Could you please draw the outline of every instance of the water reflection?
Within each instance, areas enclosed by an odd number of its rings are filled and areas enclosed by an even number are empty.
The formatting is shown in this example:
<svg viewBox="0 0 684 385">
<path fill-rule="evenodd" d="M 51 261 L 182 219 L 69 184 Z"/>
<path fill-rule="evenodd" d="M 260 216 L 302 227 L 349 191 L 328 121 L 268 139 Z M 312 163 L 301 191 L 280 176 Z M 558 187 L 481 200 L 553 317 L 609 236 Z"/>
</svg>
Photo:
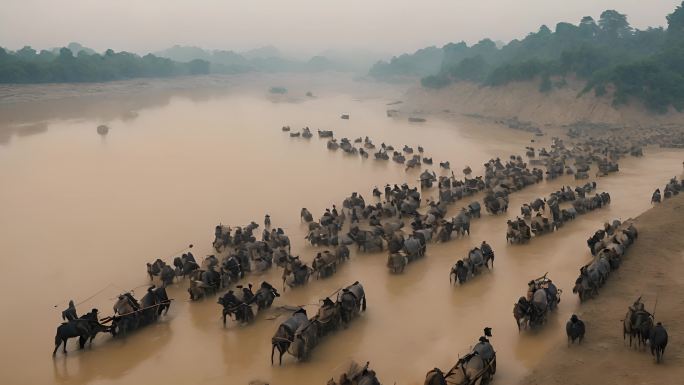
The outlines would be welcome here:
<svg viewBox="0 0 684 385">
<path fill-rule="evenodd" d="M 20 137 L 27 136 L 36 135 L 42 133 L 47 132 L 48 128 L 48 122 L 36 122 L 38 123 L 17 124 L 9 125 L 6 127 L 0 127 L 0 144 L 6 144 L 10 142 L 11 138 L 15 135 Z"/>
<path fill-rule="evenodd" d="M 88 384 L 101 380 L 115 380 L 119 379 L 139 365 L 142 364 L 163 349 L 171 339 L 173 334 L 169 322 L 161 321 L 142 330 L 132 333 L 123 339 L 109 340 L 92 349 L 80 351 L 69 352 L 68 356 L 59 356 L 53 362 L 54 382 L 61 384 Z M 117 357 L 113 359 L 107 357 Z"/>
<path fill-rule="evenodd" d="M 648 207 L 652 189 L 681 171 L 681 153 L 647 149 L 644 158 L 620 161 L 620 174 L 600 179 L 598 188 L 612 193 L 611 207 L 587 215 L 525 246 L 510 246 L 505 243 L 506 218 L 517 213 L 495 217 L 487 214 L 471 222 L 471 237 L 428 246 L 427 257 L 408 265 L 403 275 L 389 275 L 385 253 L 356 254 L 330 278 L 310 281 L 305 287 L 284 291 L 275 306 L 316 304 L 319 299 L 357 280 L 365 285 L 369 309 L 347 329 L 330 335 L 314 352 L 310 362 L 296 363 L 289 356 L 282 368 L 270 366 L 270 339 L 283 317 L 271 321 L 260 316 L 253 325 L 222 327 L 216 297 L 189 303 L 186 278 L 168 288 L 169 296 L 175 298 L 168 321 L 130 336 L 125 342 L 98 340 L 93 349 L 48 361 L 47 355 L 59 316 L 50 306 L 67 298 L 84 298 L 109 282 L 126 289 L 147 281 L 144 263 L 192 241 L 198 258 L 213 252 L 210 247 L 214 226 L 219 222 L 237 224 L 260 221 L 267 211 L 276 226 L 283 227 L 292 240 L 294 254 L 309 262 L 319 249 L 305 244 L 306 227 L 299 221 L 299 209 L 307 206 L 317 218 L 325 208 L 356 191 L 369 198 L 372 187 L 405 182 L 415 184 L 416 174 L 395 163 L 359 159 L 325 149 L 325 140 L 291 139 L 279 130 L 282 125 L 328 129 L 348 138 L 370 136 L 375 143 L 422 145 L 435 162 L 450 160 L 456 171 L 468 163 L 477 175 L 489 157 L 520 153 L 531 138 L 525 133 L 476 127 L 469 120 L 457 123 L 431 120 L 419 127 L 385 117 L 386 102 L 397 98 L 355 101 L 347 94 L 313 89 L 319 97 L 304 103 L 271 103 L 261 89 L 244 94 L 235 93 L 202 99 L 158 98 L 159 106 L 140 110 L 146 97 L 121 102 L 116 115 L 97 110 L 102 104 L 78 111 L 50 113 L 50 130 L 2 148 L 0 167 L 0 243 L 11 258 L 5 261 L 6 276 L 1 284 L 8 288 L 26 287 L 26 298 L 46 298 L 44 307 L 8 296 L 1 298 L 3 308 L 13 309 L 20 317 L 9 316 L 6 322 L 13 335 L 3 335 L 14 348 L 0 351 L 0 359 L 5 365 L 22 369 L 1 374 L 6 383 L 218 383 L 243 384 L 258 377 L 281 385 L 325 383 L 332 370 L 351 355 L 370 362 L 382 379 L 407 384 L 420 382 L 428 368 L 449 366 L 476 341 L 484 326 L 493 326 L 501 376 L 512 382 L 553 345 L 563 342 L 563 323 L 578 305 L 569 288 L 587 255 L 585 239 L 608 218 L 634 216 Z M 564 291 L 559 310 L 540 333 L 518 333 L 511 313 L 514 301 L 524 293 L 527 281 L 546 272 Z M 460 287 L 449 286 L 448 274 L 452 264 L 485 239 L 496 252 L 495 268 Z M 577 185 L 570 176 L 530 187 L 511 196 L 511 209 L 557 189 L 562 185 Z M 116 120 L 104 147 L 94 128 L 109 116 Z M 257 286 L 264 279 L 280 288 L 280 270 L 247 279 Z M 23 280 L 27 260 L 38 283 L 27 288 Z M 111 309 L 110 292 L 96 304 L 101 309 Z M 136 119 L 121 120 L 124 111 L 140 111 Z M 454 216 L 470 199 L 448 209 Z M 350 111 L 351 120 L 339 120 L 340 111 Z M 31 121 L 28 109 L 20 119 Z"/>
</svg>

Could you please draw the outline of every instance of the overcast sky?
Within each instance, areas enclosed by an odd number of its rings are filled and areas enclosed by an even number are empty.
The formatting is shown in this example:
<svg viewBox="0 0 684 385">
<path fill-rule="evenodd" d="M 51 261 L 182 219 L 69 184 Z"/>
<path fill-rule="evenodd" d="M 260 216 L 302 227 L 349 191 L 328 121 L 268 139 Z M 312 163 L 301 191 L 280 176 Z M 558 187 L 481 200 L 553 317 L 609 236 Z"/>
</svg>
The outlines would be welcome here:
<svg viewBox="0 0 684 385">
<path fill-rule="evenodd" d="M 25 45 L 41 48 L 62 46 L 73 40 L 100 51 L 109 48 L 143 53 L 160 49 L 176 44 L 201 46 L 205 48 L 243 50 L 271 44 L 285 51 L 313 54 L 327 49 L 355 49 L 360 48 L 389 53 L 400 53 L 431 45 L 440 46 L 451 41 L 475 42 L 484 37 L 506 41 L 520 37 L 546 23 L 551 29 L 558 21 L 578 22 L 583 15 L 592 15 L 596 20 L 603 9 L 614 9 L 627 14 L 632 25 L 638 28 L 666 25 L 665 15 L 673 11 L 680 0 L 385 0 L 0 0 L 0 46 L 17 49 Z"/>
</svg>

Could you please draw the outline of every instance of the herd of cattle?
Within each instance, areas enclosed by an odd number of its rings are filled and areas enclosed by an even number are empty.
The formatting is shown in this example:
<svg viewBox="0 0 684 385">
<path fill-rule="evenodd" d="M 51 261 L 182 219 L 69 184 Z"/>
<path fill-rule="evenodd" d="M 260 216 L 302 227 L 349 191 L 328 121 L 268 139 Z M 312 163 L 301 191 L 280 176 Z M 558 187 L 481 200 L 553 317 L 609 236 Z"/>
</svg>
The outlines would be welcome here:
<svg viewBox="0 0 684 385">
<path fill-rule="evenodd" d="M 464 169 L 462 179 L 425 170 L 419 175 L 420 187 L 411 187 L 407 184 L 373 188 L 374 203 L 367 203 L 361 195 L 354 192 L 339 207 L 332 205 L 316 221 L 309 209 L 301 208 L 300 217 L 307 228 L 306 240 L 314 247 L 321 247 L 309 265 L 292 253 L 290 240 L 281 227 L 273 227 L 267 214 L 260 239 L 257 233 L 260 225 L 255 222 L 234 228 L 220 224 L 215 227 L 213 247 L 216 253 L 198 262 L 189 249 L 169 264 L 160 259 L 146 265 L 150 280 L 158 279 L 162 287 L 152 286 L 140 304 L 130 292 L 120 295 L 113 316 L 98 320 L 97 311 L 61 325 L 56 340 L 65 344 L 68 337 L 79 337 L 82 346 L 99 332 L 108 331 L 115 336 L 153 322 L 167 312 L 171 302 L 164 289 L 177 279 L 188 278 L 190 300 L 198 300 L 228 290 L 219 298 L 224 326 L 229 318 L 244 324 L 253 322 L 261 311 L 270 308 L 280 293 L 271 283 L 263 281 L 254 293 L 251 284 L 239 284 L 250 272 L 263 272 L 275 265 L 282 269 L 282 290 L 307 284 L 310 277 L 325 278 L 335 274 L 339 265 L 349 260 L 352 246 L 359 252 L 377 252 L 387 250 L 387 267 L 391 273 L 402 273 L 410 263 L 425 256 L 429 242 L 447 242 L 455 238 L 469 236 L 471 221 L 480 218 L 482 206 L 491 216 L 508 212 L 510 194 L 546 179 L 553 179 L 565 174 L 574 174 L 576 179 L 585 179 L 592 163 L 598 164 L 598 176 L 618 171 L 617 160 L 624 154 L 641 155 L 640 149 L 617 148 L 608 142 L 587 142 L 567 148 L 561 140 L 554 138 L 550 150 L 527 147 L 527 162 L 520 156 L 510 156 L 509 160 L 493 159 L 484 164 L 485 175 L 472 177 L 470 166 Z M 305 360 L 323 337 L 355 319 L 366 307 L 366 294 L 360 282 L 355 283 L 322 299 L 316 314 L 309 318 L 305 308 L 284 306 L 279 308 L 291 315 L 278 326 L 272 340 L 271 363 L 277 349 L 280 363 L 286 351 L 299 360 Z M 541 235 L 552 232 L 578 216 L 611 204 L 608 192 L 596 193 L 596 181 L 573 188 L 568 186 L 522 206 L 519 217 L 508 221 L 506 239 L 512 244 L 521 244 Z M 633 224 L 616 221 L 599 230 L 587 242 L 595 259 L 581 268 L 573 289 L 582 301 L 596 295 L 611 271 L 618 268 L 626 250 L 638 236 Z M 557 308 L 562 291 L 545 275 L 529 282 L 527 293 L 515 303 L 513 313 L 519 330 L 538 327 L 545 323 L 550 312 Z M 489 380 L 496 369 L 494 351 L 486 337 L 481 337 L 482 346 L 463 358 L 447 373 L 436 369 L 428 373 L 425 384 L 441 384 L 458 376 L 462 385 Z M 494 251 L 485 241 L 451 267 L 450 280 L 463 284 L 480 272 L 483 267 L 494 268 Z M 405 145 L 400 152 L 383 142 L 373 156 L 379 160 L 393 159 L 408 169 L 432 164 L 432 158 L 423 156 L 425 150 L 418 145 L 415 156 L 413 148 Z M 336 141 L 332 132 L 318 130 L 318 137 L 327 139 L 327 148 L 365 157 L 376 147 L 369 137 Z M 379 382 L 367 365 L 344 374 L 339 384 L 374 384 Z M 449 205 L 484 191 L 482 203 L 471 199 L 454 217 L 447 216 Z M 424 199 L 422 192 L 437 185 L 436 200 Z M 300 132 L 290 132 L 291 137 L 312 138 L 311 130 L 307 127 Z M 670 181 L 665 193 L 676 194 L 683 185 Z M 628 330 L 639 329 L 641 323 L 624 326 Z M 449 161 L 440 163 L 441 168 L 450 169 Z M 538 167 L 528 168 L 528 164 L 546 166 L 546 171 Z"/>
<path fill-rule="evenodd" d="M 580 275 L 577 279 L 572 291 L 578 295 L 581 302 L 598 294 L 598 290 L 606 281 L 611 271 L 618 269 L 621 263 L 626 250 L 631 246 L 638 237 L 638 233 L 633 223 L 622 223 L 617 219 L 609 223 L 604 223 L 604 228 L 596 231 L 587 241 L 593 260 L 580 268 Z"/>
</svg>

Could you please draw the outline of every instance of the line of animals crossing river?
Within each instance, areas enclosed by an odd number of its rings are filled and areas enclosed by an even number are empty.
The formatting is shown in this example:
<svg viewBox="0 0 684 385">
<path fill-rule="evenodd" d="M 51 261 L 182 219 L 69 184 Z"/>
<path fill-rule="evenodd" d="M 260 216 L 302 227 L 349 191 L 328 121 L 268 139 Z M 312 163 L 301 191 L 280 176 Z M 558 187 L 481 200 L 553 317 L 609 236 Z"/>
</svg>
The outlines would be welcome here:
<svg viewBox="0 0 684 385">
<path fill-rule="evenodd" d="M 167 314 L 173 301 L 167 294 L 165 287 L 187 281 L 189 298 L 195 301 L 222 293 L 217 300 L 225 328 L 229 320 L 242 324 L 255 323 L 260 312 L 271 307 L 288 289 L 307 285 L 311 278 L 322 279 L 335 274 L 339 265 L 348 261 L 353 253 L 387 252 L 387 268 L 391 274 L 402 274 L 412 262 L 428 255 L 428 246 L 470 236 L 471 225 L 485 212 L 495 216 L 508 213 L 509 195 L 528 186 L 566 174 L 573 174 L 577 180 L 588 178 L 592 166 L 596 164 L 598 177 L 619 171 L 617 160 L 623 155 L 642 156 L 641 145 L 619 146 L 609 141 L 579 141 L 571 146 L 554 137 L 550 149 L 527 147 L 525 156 L 511 155 L 508 160 L 491 159 L 483 165 L 484 175 L 471 177 L 473 170 L 465 165 L 462 180 L 455 177 L 449 161 L 440 161 L 440 175 L 427 169 L 421 172 L 416 187 L 406 183 L 372 188 L 371 203 L 354 191 L 339 205 L 334 204 L 317 219 L 306 207 L 300 210 L 301 221 L 307 228 L 306 241 L 318 250 L 310 262 L 303 261 L 292 249 L 289 236 L 265 215 L 260 238 L 258 232 L 261 225 L 253 221 L 243 226 L 217 225 L 214 230 L 213 253 L 200 261 L 192 254 L 193 244 L 176 254 L 168 263 L 160 258 L 146 265 L 151 282 L 144 296 L 138 301 L 131 291 L 123 291 L 117 298 L 111 316 L 101 317 L 96 308 L 79 317 L 73 300 L 62 313 L 63 323 L 57 327 L 53 357 L 61 349 L 66 354 L 68 338 L 78 338 L 81 349 L 99 333 L 108 332 L 115 338 L 125 338 L 129 332 L 153 323 Z M 361 282 L 355 282 L 323 297 L 316 312 L 310 316 L 303 306 L 282 305 L 277 307 L 279 315 L 288 316 L 275 329 L 272 339 L 271 363 L 275 365 L 275 351 L 279 353 L 278 364 L 282 364 L 286 352 L 304 362 L 319 343 L 341 327 L 353 327 L 352 322 L 367 309 L 367 295 Z M 579 215 L 605 207 L 611 200 L 609 192 L 596 193 L 597 182 L 588 182 L 574 188 L 567 186 L 522 206 L 518 217 L 507 220 L 506 240 L 512 244 L 524 244 L 535 238 L 561 229 Z M 632 221 L 613 220 L 587 240 L 594 259 L 580 268 L 580 275 L 571 287 L 583 302 L 596 295 L 611 272 L 619 267 L 627 249 L 639 236 Z M 496 353 L 491 343 L 492 329 L 485 326 L 483 334 L 466 356 L 461 357 L 450 370 L 431 369 L 426 376 L 425 385 L 489 383 L 496 372 Z M 561 299 L 562 290 L 546 274 L 528 281 L 526 293 L 514 303 L 513 316 L 520 331 L 542 327 Z M 648 342 L 658 362 L 662 359 L 668 334 L 638 299 L 630 308 L 624 322 L 624 335 L 642 344 Z M 461 285 L 483 272 L 494 268 L 495 252 L 485 239 L 455 263 L 449 272 L 450 280 Z M 409 169 L 431 166 L 433 162 L 422 147 L 403 146 L 402 151 L 395 151 L 393 146 L 382 143 L 373 158 L 380 161 L 391 159 Z M 370 137 L 336 140 L 332 131 L 318 131 L 318 136 L 326 140 L 327 148 L 367 158 L 376 147 Z M 353 364 L 337 379 L 327 384 L 380 384 L 371 366 Z M 246 280 L 274 266 L 282 270 L 282 283 L 262 281 L 256 288 Z M 573 314 L 566 326 L 569 342 L 581 341 L 586 330 L 583 321 Z M 307 127 L 296 133 L 286 126 L 281 129 L 294 137 L 312 138 L 311 130 Z M 683 185 L 674 179 L 666 187 L 666 197 L 679 192 Z M 448 218 L 447 207 L 464 200 L 457 215 Z M 654 203 L 660 202 L 659 190 L 651 197 Z"/>
</svg>

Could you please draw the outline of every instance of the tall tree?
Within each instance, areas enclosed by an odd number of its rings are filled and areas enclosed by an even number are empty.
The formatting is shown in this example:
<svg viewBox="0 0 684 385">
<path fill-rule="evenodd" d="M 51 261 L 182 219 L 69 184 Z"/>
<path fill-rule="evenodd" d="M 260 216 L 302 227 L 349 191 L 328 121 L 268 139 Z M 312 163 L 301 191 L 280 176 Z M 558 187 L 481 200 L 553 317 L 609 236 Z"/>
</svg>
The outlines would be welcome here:
<svg viewBox="0 0 684 385">
<path fill-rule="evenodd" d="M 16 54 L 17 57 L 24 60 L 32 60 L 36 57 L 36 52 L 32 47 L 28 46 L 24 46 L 24 47 L 17 51 Z"/>
<path fill-rule="evenodd" d="M 551 31 L 546 25 L 542 25 L 539 29 L 537 33 L 537 35 L 542 36 L 546 36 L 551 35 L 552 32 Z"/>
<path fill-rule="evenodd" d="M 684 0 L 681 5 L 676 8 L 674 12 L 670 14 L 666 17 L 668 22 L 668 36 L 679 39 L 684 38 Z"/>
<path fill-rule="evenodd" d="M 590 16 L 584 16 L 581 20 L 579 26 L 581 36 L 586 39 L 592 39 L 597 36 L 600 29 L 599 28 L 594 19 Z"/>
<path fill-rule="evenodd" d="M 614 10 L 605 10 L 600 16 L 598 25 L 605 36 L 611 39 L 623 38 L 631 34 L 632 29 L 628 22 L 625 14 L 622 14 Z"/>
</svg>

